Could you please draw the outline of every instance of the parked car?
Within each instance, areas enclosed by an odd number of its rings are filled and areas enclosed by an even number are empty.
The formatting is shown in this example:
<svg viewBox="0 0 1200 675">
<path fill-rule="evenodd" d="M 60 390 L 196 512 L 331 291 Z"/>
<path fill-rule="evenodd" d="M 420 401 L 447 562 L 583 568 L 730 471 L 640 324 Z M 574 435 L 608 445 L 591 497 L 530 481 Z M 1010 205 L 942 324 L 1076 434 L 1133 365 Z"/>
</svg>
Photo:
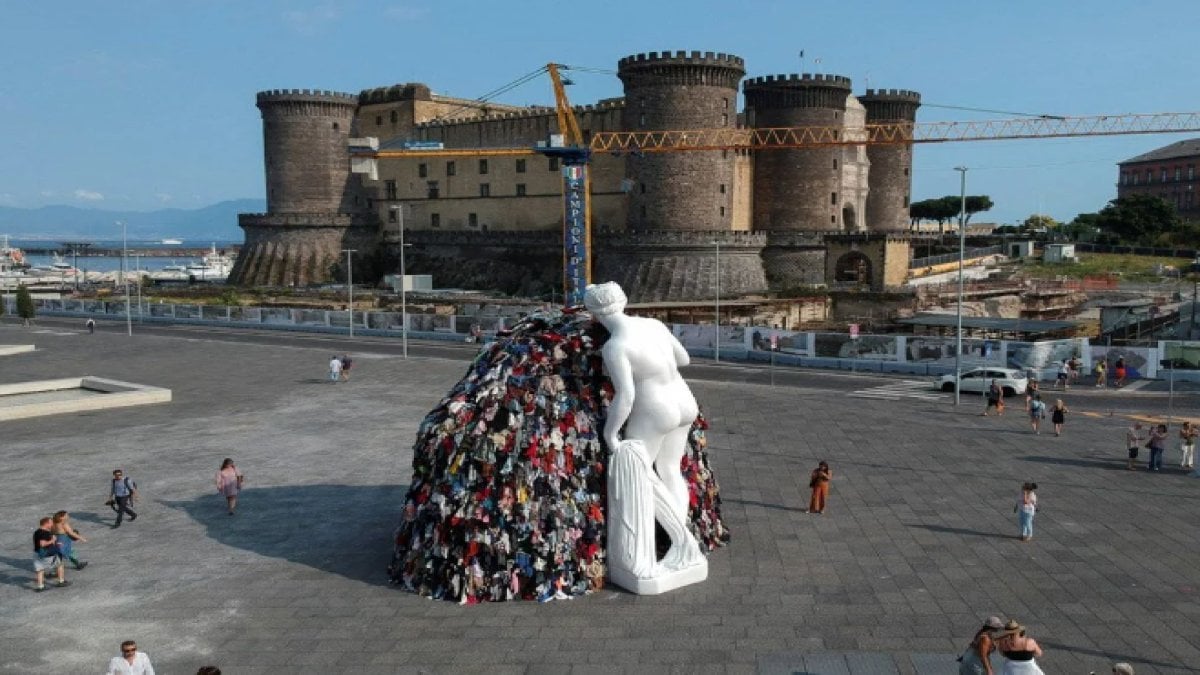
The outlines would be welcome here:
<svg viewBox="0 0 1200 675">
<path fill-rule="evenodd" d="M 1028 382 L 1025 372 L 1015 369 L 989 367 L 987 368 L 976 368 L 962 372 L 960 391 L 966 392 L 984 393 L 994 379 L 1001 388 L 1004 396 L 1009 397 L 1025 393 Z M 946 392 L 954 392 L 955 375 L 951 373 L 936 379 L 934 383 L 936 388 Z"/>
</svg>

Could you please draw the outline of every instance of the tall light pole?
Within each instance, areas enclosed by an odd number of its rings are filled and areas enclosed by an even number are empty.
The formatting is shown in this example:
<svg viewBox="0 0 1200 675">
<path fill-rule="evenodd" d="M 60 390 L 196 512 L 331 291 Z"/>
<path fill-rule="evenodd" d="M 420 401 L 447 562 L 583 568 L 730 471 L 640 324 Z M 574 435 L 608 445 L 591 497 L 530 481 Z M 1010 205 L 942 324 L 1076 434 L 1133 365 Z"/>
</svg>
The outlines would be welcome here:
<svg viewBox="0 0 1200 675">
<path fill-rule="evenodd" d="M 352 267 L 352 253 L 356 252 L 356 249 L 341 249 L 346 254 L 347 266 L 347 278 L 349 321 L 349 337 L 353 339 L 354 333 L 354 315 L 353 292 Z"/>
<path fill-rule="evenodd" d="M 139 308 L 139 324 L 143 322 L 143 311 L 142 288 L 142 279 L 140 267 L 140 259 L 143 254 L 134 254 L 136 271 L 135 276 L 137 287 L 137 296 Z"/>
<path fill-rule="evenodd" d="M 402 326 L 402 350 L 403 358 L 408 359 L 408 337 L 406 303 L 407 279 L 405 265 L 405 229 L 403 205 L 397 204 L 389 207 L 391 211 L 397 214 L 400 248 L 399 257 L 401 278 L 400 283 Z"/>
<path fill-rule="evenodd" d="M 714 352 L 715 361 L 719 363 L 720 357 L 720 261 L 720 240 L 712 242 L 715 246 L 715 268 L 716 273 L 714 313 L 715 325 Z"/>
<path fill-rule="evenodd" d="M 127 281 L 126 277 L 128 250 L 127 243 L 127 229 L 125 221 L 116 221 L 122 226 L 123 242 L 123 251 L 120 275 L 121 282 L 125 287 L 126 312 L 127 320 L 127 334 L 132 337 L 132 323 L 130 290 Z"/>
<path fill-rule="evenodd" d="M 960 166 L 953 169 L 960 172 L 960 191 L 959 238 L 958 275 L 958 288 L 956 318 L 957 330 L 955 365 L 955 406 L 961 405 L 962 349 L 963 328 L 962 323 L 962 311 L 964 288 L 965 223 L 965 188 L 967 167 Z"/>
</svg>

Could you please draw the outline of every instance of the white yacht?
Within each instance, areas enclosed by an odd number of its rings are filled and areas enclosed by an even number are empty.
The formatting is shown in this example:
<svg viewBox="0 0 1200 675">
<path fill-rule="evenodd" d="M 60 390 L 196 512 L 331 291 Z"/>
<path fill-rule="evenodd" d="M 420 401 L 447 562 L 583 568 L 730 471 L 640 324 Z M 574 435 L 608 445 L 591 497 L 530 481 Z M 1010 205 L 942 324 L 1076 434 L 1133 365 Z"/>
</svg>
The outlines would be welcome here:
<svg viewBox="0 0 1200 675">
<path fill-rule="evenodd" d="M 188 264 L 186 268 L 188 276 L 198 281 L 214 281 L 223 282 L 228 276 L 232 270 L 234 262 L 233 258 L 217 250 L 214 243 L 211 247 L 210 252 L 204 255 L 201 260 Z"/>
<path fill-rule="evenodd" d="M 161 240 L 161 245 L 182 245 L 182 240 L 174 238 L 166 238 Z"/>
</svg>

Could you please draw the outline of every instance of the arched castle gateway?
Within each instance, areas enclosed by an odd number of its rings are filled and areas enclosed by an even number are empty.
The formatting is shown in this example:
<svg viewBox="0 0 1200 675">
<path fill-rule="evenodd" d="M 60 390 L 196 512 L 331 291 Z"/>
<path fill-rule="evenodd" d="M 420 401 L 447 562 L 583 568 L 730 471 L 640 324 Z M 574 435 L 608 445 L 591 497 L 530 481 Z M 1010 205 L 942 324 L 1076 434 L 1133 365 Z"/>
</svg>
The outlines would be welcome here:
<svg viewBox="0 0 1200 675">
<path fill-rule="evenodd" d="M 558 131 L 553 108 L 487 104 L 435 94 L 423 83 L 407 83 L 350 94 L 304 90 L 275 90 L 258 94 L 264 128 L 268 213 L 239 216 L 247 238 L 230 281 L 243 285 L 303 285 L 333 280 L 344 248 L 359 250 L 355 277 L 395 271 L 400 217 L 391 206 L 403 206 L 409 272 L 434 274 L 438 286 L 499 287 L 504 291 L 538 294 L 561 289 L 561 181 L 556 160 L 542 156 L 381 160 L 377 178 L 351 173 L 348 149 L 350 137 L 377 137 L 383 149 L 411 142 L 440 142 L 446 148 L 532 147 Z M 634 301 L 711 299 L 718 288 L 716 249 L 720 246 L 719 284 L 723 296 L 826 281 L 825 235 L 896 233 L 906 226 L 911 181 L 910 145 L 745 152 L 715 151 L 594 156 L 591 167 L 595 278 L 620 282 Z M 838 75 L 788 74 L 753 78 L 744 82 L 746 109 L 737 111 L 737 93 L 746 69 L 742 58 L 726 53 L 669 51 L 631 55 L 617 62 L 625 96 L 575 108 L 585 137 L 599 131 L 820 125 L 841 127 L 850 135 L 866 121 L 914 122 L 920 95 L 905 90 L 871 90 L 856 99 L 849 79 Z"/>
</svg>

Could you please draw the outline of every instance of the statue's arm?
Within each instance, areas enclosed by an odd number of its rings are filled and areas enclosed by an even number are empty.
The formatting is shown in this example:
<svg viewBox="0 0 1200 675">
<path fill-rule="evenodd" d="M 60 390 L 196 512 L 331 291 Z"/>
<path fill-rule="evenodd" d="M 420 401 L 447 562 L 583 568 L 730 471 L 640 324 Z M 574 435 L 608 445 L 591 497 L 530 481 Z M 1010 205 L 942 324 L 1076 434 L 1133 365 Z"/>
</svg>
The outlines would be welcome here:
<svg viewBox="0 0 1200 675">
<path fill-rule="evenodd" d="M 635 391 L 631 365 L 622 350 L 605 348 L 603 352 L 605 368 L 613 384 L 614 394 L 608 410 L 604 431 L 604 438 L 609 447 L 610 452 L 616 450 L 619 444 L 619 432 L 627 420 L 633 408 Z"/>
<path fill-rule="evenodd" d="M 690 357 L 688 353 L 677 338 L 673 334 L 668 331 L 668 335 L 670 338 L 674 354 L 677 367 L 684 367 L 690 365 Z"/>
</svg>

